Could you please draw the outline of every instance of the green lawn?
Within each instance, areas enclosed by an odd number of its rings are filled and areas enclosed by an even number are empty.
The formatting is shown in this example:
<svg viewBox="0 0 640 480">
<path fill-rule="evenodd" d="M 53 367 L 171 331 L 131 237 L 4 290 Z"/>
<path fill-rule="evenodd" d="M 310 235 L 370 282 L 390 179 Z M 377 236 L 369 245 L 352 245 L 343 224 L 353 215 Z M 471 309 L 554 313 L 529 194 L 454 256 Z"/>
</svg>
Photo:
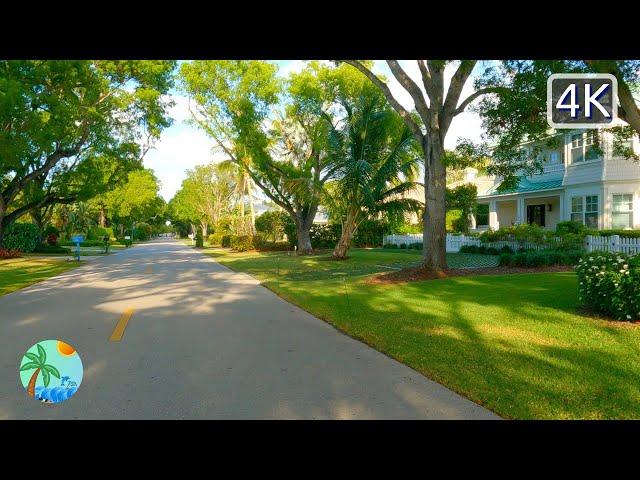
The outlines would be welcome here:
<svg viewBox="0 0 640 480">
<path fill-rule="evenodd" d="M 327 254 L 311 257 L 291 257 L 281 253 L 231 253 L 218 250 L 204 250 L 232 269 L 250 273 L 280 295 L 353 336 L 507 418 L 567 419 L 640 418 L 640 327 L 593 318 L 578 312 L 575 275 L 571 272 L 503 275 L 480 275 L 392 285 L 377 285 L 366 282 L 369 274 L 413 264 L 419 260 L 419 252 L 379 250 L 352 250 L 350 259 L 340 262 L 324 260 Z M 474 265 L 474 255 L 449 254 L 450 265 Z"/>
<path fill-rule="evenodd" d="M 28 286 L 73 268 L 80 265 L 76 262 L 68 262 L 64 260 L 51 259 L 17 258 L 18 259 L 0 260 L 0 296 Z"/>
</svg>

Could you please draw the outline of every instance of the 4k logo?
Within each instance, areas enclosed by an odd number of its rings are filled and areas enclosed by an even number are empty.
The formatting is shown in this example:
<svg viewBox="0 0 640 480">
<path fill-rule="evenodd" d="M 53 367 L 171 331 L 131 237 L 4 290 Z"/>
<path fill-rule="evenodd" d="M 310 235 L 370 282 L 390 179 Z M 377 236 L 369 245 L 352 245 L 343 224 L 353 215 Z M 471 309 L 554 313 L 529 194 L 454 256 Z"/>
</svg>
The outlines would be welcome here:
<svg viewBox="0 0 640 480">
<path fill-rule="evenodd" d="M 547 80 L 547 119 L 550 126 L 554 128 L 594 128 L 610 126 L 617 116 L 617 80 L 612 74 L 553 74 Z"/>
</svg>

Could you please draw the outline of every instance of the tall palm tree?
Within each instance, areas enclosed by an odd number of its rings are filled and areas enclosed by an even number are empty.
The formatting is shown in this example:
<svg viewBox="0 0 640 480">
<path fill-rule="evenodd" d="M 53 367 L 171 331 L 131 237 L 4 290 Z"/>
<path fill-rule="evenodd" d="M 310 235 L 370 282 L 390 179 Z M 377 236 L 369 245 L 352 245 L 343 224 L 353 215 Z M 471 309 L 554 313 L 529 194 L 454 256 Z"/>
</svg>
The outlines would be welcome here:
<svg viewBox="0 0 640 480">
<path fill-rule="evenodd" d="M 415 146 L 412 134 L 395 112 L 388 107 L 382 97 L 375 95 L 362 95 L 354 105 L 345 105 L 346 115 L 344 122 L 330 133 L 331 153 L 336 169 L 335 179 L 327 188 L 326 202 L 332 216 L 341 218 L 342 234 L 333 251 L 333 258 L 344 259 L 357 228 L 364 219 L 380 218 L 384 214 L 396 218 L 409 211 L 418 212 L 422 206 L 421 202 L 404 195 L 416 187 L 419 163 L 419 156 L 415 154 Z"/>
<path fill-rule="evenodd" d="M 245 216 L 245 202 L 247 199 L 249 203 L 250 219 L 249 227 L 246 233 L 255 234 L 255 212 L 253 198 L 254 185 L 245 166 L 237 163 L 230 159 L 220 162 L 220 168 L 233 174 L 235 178 L 235 197 L 240 210 L 240 216 L 244 225 L 246 223 Z M 245 155 L 243 157 L 244 161 L 250 161 Z"/>
<path fill-rule="evenodd" d="M 35 397 L 35 386 L 39 374 L 42 373 L 44 386 L 48 387 L 50 380 L 50 374 L 60 379 L 60 372 L 52 365 L 46 363 L 46 350 L 39 344 L 37 344 L 38 355 L 28 352 L 24 355 L 30 360 L 21 366 L 20 371 L 35 370 L 31 377 L 27 388 L 27 392 L 30 397 Z"/>
</svg>

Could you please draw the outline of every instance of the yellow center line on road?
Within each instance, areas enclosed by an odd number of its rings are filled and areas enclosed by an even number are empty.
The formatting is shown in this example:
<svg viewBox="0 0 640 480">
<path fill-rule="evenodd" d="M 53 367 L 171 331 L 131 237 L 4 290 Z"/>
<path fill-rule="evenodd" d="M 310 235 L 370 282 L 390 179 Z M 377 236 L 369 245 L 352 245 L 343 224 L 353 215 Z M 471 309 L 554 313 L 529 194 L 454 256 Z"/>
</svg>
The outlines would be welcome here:
<svg viewBox="0 0 640 480">
<path fill-rule="evenodd" d="M 130 319 L 134 312 L 134 308 L 129 308 L 124 311 L 110 337 L 108 341 L 120 341 L 122 338 L 125 330 Z"/>
</svg>

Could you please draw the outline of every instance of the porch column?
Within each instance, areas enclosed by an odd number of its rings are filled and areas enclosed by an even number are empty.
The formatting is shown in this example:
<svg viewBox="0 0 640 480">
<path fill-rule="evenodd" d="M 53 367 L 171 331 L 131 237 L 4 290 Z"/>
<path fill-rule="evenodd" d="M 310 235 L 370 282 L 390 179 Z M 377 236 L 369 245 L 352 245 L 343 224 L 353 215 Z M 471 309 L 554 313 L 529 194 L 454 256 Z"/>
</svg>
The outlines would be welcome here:
<svg viewBox="0 0 640 480">
<path fill-rule="evenodd" d="M 477 228 L 476 219 L 475 215 L 473 213 L 469 213 L 469 226 L 471 230 L 475 230 Z"/>
<path fill-rule="evenodd" d="M 557 221 L 562 222 L 567 220 L 567 218 L 565 210 L 565 195 L 563 191 L 559 196 L 559 216 Z"/>
<path fill-rule="evenodd" d="M 525 201 L 524 197 L 517 197 L 516 202 L 516 222 L 519 224 L 523 224 L 527 223 L 526 212 Z"/>
<path fill-rule="evenodd" d="M 489 228 L 492 230 L 497 230 L 499 227 L 498 219 L 497 214 L 497 204 L 496 200 L 491 200 L 489 204 Z"/>
</svg>

